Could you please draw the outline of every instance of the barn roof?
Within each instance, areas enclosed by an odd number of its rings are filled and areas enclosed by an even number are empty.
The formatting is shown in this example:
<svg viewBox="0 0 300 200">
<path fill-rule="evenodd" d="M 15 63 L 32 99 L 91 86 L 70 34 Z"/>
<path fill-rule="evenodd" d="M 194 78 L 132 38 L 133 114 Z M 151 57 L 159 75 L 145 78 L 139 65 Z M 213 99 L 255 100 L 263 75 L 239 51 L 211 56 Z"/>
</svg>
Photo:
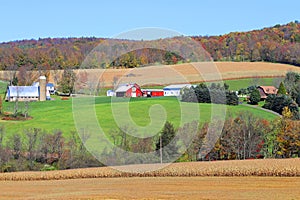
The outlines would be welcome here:
<svg viewBox="0 0 300 200">
<path fill-rule="evenodd" d="M 186 87 L 189 88 L 193 85 L 189 84 L 173 84 L 175 85 L 170 85 L 163 88 L 163 90 L 180 90 Z"/>
<path fill-rule="evenodd" d="M 132 85 L 123 85 L 119 87 L 118 87 L 116 91 L 117 92 L 125 92 L 132 87 L 134 86 Z"/>
<path fill-rule="evenodd" d="M 54 84 L 52 83 L 47 83 L 47 85 L 45 86 L 50 87 L 54 87 Z"/>
<path fill-rule="evenodd" d="M 135 86 L 138 87 L 140 87 L 135 83 L 129 83 L 127 84 L 122 84 L 118 85 L 118 87 L 115 92 L 125 92 L 129 89 Z"/>
<path fill-rule="evenodd" d="M 259 86 L 259 88 L 261 88 L 264 92 L 266 94 L 277 94 L 278 89 L 276 87 L 272 86 Z"/>
<path fill-rule="evenodd" d="M 143 92 L 148 91 L 148 92 L 153 91 L 158 91 L 156 92 L 163 91 L 163 89 L 142 89 Z"/>
<path fill-rule="evenodd" d="M 39 88 L 36 86 L 9 86 L 8 89 L 8 95 L 11 97 L 38 97 L 39 95 Z"/>
<path fill-rule="evenodd" d="M 54 87 L 54 84 L 52 83 L 48 83 L 47 82 L 46 87 Z M 34 86 L 39 86 L 39 82 L 35 82 L 31 85 Z"/>
</svg>

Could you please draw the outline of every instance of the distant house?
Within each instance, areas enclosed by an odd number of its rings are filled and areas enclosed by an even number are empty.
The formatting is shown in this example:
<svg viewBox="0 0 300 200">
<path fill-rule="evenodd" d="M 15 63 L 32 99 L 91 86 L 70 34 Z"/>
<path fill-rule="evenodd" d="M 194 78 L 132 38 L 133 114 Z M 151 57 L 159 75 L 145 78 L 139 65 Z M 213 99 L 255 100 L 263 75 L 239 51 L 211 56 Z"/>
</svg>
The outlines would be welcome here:
<svg viewBox="0 0 300 200">
<path fill-rule="evenodd" d="M 276 87 L 272 86 L 258 86 L 257 89 L 259 90 L 260 94 L 262 100 L 266 99 L 268 95 L 273 94 L 277 94 L 278 89 Z"/>
<path fill-rule="evenodd" d="M 164 90 L 162 89 L 142 89 L 142 93 L 143 91 L 144 96 L 149 97 L 155 97 L 164 96 Z"/>
<path fill-rule="evenodd" d="M 7 90 L 6 101 L 16 101 L 18 98 L 18 101 L 38 101 L 39 99 L 39 87 L 37 86 L 9 86 Z"/>
<path fill-rule="evenodd" d="M 142 97 L 143 95 L 142 91 L 139 85 L 135 83 L 133 84 L 126 84 L 118 85 L 120 86 L 116 89 L 115 93 L 116 97 Z"/>
<path fill-rule="evenodd" d="M 109 90 L 106 92 L 107 96 L 115 96 L 115 92 L 113 90 Z"/>
<path fill-rule="evenodd" d="M 185 88 L 189 88 L 193 85 L 189 84 L 178 84 L 174 85 L 170 85 L 163 88 L 164 94 L 164 96 L 180 96 L 182 92 L 183 89 Z"/>
<path fill-rule="evenodd" d="M 46 86 L 47 91 L 48 90 L 50 94 L 55 94 L 55 87 L 53 83 L 47 83 Z"/>
</svg>

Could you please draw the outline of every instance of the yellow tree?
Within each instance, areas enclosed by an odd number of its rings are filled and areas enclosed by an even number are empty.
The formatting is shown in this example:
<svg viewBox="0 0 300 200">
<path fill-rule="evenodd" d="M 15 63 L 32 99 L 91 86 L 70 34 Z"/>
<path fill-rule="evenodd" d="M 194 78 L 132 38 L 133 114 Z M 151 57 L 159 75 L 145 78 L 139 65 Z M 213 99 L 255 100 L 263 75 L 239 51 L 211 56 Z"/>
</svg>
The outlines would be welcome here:
<svg viewBox="0 0 300 200">
<path fill-rule="evenodd" d="M 277 138 L 277 147 L 278 145 L 277 155 L 284 158 L 288 158 L 296 156 L 300 157 L 300 121 L 295 120 L 291 120 L 293 116 L 292 112 L 290 111 L 288 107 L 284 107 L 282 114 L 283 114 L 282 118 L 279 124 Z"/>
</svg>

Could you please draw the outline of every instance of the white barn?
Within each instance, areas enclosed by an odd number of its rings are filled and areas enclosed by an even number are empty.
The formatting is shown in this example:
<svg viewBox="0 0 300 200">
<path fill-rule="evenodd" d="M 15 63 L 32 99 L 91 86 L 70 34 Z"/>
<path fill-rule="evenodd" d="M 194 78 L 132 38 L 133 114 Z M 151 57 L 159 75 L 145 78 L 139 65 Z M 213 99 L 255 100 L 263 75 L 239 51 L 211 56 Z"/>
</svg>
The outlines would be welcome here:
<svg viewBox="0 0 300 200">
<path fill-rule="evenodd" d="M 40 101 L 51 100 L 50 94 L 48 89 L 46 89 L 46 78 L 45 76 L 41 76 L 39 79 L 39 82 L 34 84 L 33 86 L 8 86 L 6 96 L 6 101 L 17 101 L 15 100 L 22 101 Z"/>
<path fill-rule="evenodd" d="M 164 96 L 175 96 L 179 97 L 181 94 L 183 89 L 185 88 L 189 88 L 193 85 L 189 84 L 176 84 L 174 85 L 170 85 L 163 88 L 164 94 Z"/>
<path fill-rule="evenodd" d="M 39 87 L 37 86 L 9 86 L 7 91 L 6 98 L 7 101 L 16 101 L 18 98 L 18 101 L 38 101 L 39 99 Z"/>
</svg>

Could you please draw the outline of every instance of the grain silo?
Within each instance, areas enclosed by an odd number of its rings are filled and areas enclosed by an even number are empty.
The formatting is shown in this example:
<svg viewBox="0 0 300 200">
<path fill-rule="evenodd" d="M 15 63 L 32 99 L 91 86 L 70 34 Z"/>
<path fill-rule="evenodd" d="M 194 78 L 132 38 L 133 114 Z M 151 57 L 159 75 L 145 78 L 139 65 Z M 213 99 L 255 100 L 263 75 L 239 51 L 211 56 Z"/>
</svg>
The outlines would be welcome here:
<svg viewBox="0 0 300 200">
<path fill-rule="evenodd" d="M 40 91 L 39 96 L 39 100 L 42 101 L 46 101 L 46 77 L 44 76 L 40 76 L 39 81 L 39 93 Z"/>
</svg>

